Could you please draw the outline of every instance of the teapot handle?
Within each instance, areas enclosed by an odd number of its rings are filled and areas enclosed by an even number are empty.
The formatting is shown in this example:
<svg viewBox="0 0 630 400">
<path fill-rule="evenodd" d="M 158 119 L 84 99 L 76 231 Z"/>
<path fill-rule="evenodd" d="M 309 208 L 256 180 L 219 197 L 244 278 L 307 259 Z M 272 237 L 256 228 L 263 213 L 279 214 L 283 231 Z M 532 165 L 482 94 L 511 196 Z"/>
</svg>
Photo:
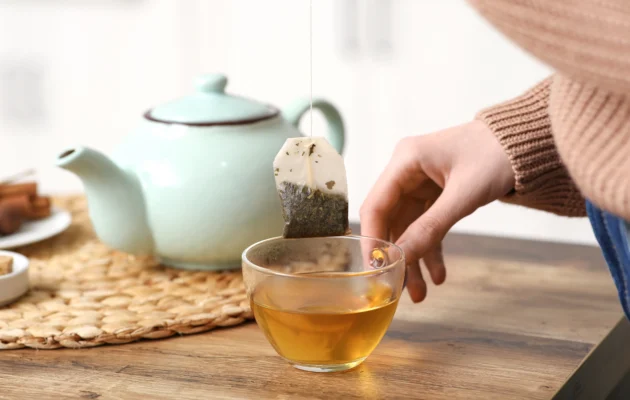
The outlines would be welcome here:
<svg viewBox="0 0 630 400">
<path fill-rule="evenodd" d="M 345 133 L 343 121 L 341 116 L 337 109 L 329 102 L 323 99 L 313 98 L 313 110 L 317 109 L 323 114 L 327 122 L 329 131 L 328 138 L 332 146 L 341 154 L 343 153 L 345 140 Z M 306 112 L 310 110 L 310 99 L 306 98 L 296 100 L 282 111 L 284 118 L 297 128 L 301 119 Z"/>
</svg>

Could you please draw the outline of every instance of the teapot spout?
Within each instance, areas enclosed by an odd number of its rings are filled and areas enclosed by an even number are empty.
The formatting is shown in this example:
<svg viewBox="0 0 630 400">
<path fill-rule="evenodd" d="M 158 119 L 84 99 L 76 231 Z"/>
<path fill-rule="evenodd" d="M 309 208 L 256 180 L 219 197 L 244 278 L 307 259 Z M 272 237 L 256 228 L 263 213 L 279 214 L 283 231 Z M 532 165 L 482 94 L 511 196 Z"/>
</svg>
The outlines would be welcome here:
<svg viewBox="0 0 630 400">
<path fill-rule="evenodd" d="M 76 147 L 65 151 L 58 156 L 56 164 L 60 167 L 76 174 L 81 180 L 84 186 L 88 202 L 89 214 L 97 236 L 107 245 L 121 251 L 137 255 L 148 255 L 152 253 L 153 247 L 153 239 L 147 221 L 144 198 L 140 184 L 135 175 L 126 172 L 119 167 L 105 155 L 95 150 L 82 147 Z"/>
</svg>

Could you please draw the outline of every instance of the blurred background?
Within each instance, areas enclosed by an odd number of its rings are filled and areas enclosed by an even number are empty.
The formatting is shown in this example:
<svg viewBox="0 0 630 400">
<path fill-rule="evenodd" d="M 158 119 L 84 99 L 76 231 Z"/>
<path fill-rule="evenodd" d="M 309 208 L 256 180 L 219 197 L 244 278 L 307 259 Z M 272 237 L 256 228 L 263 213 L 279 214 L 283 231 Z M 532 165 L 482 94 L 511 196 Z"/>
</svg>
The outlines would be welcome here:
<svg viewBox="0 0 630 400">
<path fill-rule="evenodd" d="M 295 98 L 309 95 L 309 1 L 301 0 L 0 0 L 0 176 L 35 166 L 42 191 L 60 194 L 82 191 L 81 182 L 74 176 L 53 166 L 55 155 L 69 145 L 85 144 L 108 153 L 130 132 L 149 107 L 191 93 L 196 74 L 221 71 L 229 76 L 227 91 L 284 107 Z M 551 71 L 516 47 L 487 24 L 462 0 L 421 1 L 415 0 L 313 0 L 313 95 L 324 97 L 336 104 L 345 118 L 347 133 L 346 163 L 350 192 L 350 218 L 356 221 L 362 200 L 388 161 L 396 142 L 404 136 L 428 133 L 470 120 L 480 108 L 513 97 L 547 76 Z M 595 243 L 586 219 L 568 219 L 504 204 L 490 204 L 458 224 L 455 230 L 471 233 L 583 243 Z M 319 115 L 314 115 L 314 135 L 325 134 L 325 125 Z M 308 133 L 309 117 L 302 119 L 303 131 Z"/>
</svg>

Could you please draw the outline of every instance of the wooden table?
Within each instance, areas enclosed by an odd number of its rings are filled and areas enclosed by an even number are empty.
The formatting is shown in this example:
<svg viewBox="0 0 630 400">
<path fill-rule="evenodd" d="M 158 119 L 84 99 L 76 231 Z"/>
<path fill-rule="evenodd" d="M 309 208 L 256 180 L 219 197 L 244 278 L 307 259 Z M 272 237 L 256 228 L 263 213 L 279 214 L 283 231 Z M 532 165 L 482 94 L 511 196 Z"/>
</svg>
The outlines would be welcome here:
<svg viewBox="0 0 630 400">
<path fill-rule="evenodd" d="M 430 287 L 427 301 L 415 306 L 405 296 L 385 339 L 363 365 L 349 372 L 337 374 L 314 374 L 295 370 L 277 356 L 254 323 L 192 336 L 81 350 L 21 350 L 0 352 L 0 399 L 88 398 L 99 399 L 382 399 L 594 399 L 605 398 L 630 368 L 630 326 L 623 317 L 612 281 L 598 249 L 592 247 L 563 245 L 456 235 L 451 235 L 445 243 L 448 277 L 443 287 Z"/>
</svg>

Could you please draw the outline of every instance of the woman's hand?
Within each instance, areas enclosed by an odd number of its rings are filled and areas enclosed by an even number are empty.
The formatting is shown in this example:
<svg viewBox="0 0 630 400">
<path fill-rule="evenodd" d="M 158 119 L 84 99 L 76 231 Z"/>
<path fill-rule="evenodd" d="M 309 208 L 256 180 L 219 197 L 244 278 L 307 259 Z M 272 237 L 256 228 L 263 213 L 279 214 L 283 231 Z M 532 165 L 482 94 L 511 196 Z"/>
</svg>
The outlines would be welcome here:
<svg viewBox="0 0 630 400">
<path fill-rule="evenodd" d="M 407 287 L 413 302 L 419 302 L 425 299 L 427 288 L 420 269 L 420 258 L 424 263 L 433 281 L 437 286 L 445 280 L 446 272 L 441 249 L 441 241 L 454 224 L 480 207 L 506 195 L 514 186 L 514 175 L 508 156 L 484 122 L 475 121 L 432 134 L 405 138 L 398 143 L 391 160 L 373 188 L 361 208 L 361 235 L 394 241 L 403 248 L 407 261 Z"/>
</svg>

